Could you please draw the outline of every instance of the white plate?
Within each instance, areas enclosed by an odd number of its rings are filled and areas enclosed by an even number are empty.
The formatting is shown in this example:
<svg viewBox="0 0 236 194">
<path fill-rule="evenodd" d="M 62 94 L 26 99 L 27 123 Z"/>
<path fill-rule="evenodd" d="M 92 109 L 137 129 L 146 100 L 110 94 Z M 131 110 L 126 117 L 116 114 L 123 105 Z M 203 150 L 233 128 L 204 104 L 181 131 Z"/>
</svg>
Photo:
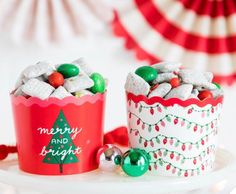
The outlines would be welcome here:
<svg viewBox="0 0 236 194">
<path fill-rule="evenodd" d="M 18 169 L 18 163 L 16 159 L 10 161 L 0 162 L 0 182 L 5 183 L 20 188 L 25 188 L 35 190 L 40 192 L 49 193 L 53 192 L 60 193 L 95 194 L 118 194 L 122 193 L 137 194 L 145 193 L 152 194 L 168 192 L 187 191 L 207 187 L 226 179 L 232 172 L 236 170 L 236 161 L 234 156 L 229 152 L 220 148 L 217 152 L 215 169 L 206 175 L 186 178 L 156 176 L 147 174 L 137 178 L 129 177 L 121 173 L 115 173 L 102 172 L 98 170 L 91 172 L 78 175 L 62 176 L 45 176 L 33 175 L 22 172 Z"/>
</svg>

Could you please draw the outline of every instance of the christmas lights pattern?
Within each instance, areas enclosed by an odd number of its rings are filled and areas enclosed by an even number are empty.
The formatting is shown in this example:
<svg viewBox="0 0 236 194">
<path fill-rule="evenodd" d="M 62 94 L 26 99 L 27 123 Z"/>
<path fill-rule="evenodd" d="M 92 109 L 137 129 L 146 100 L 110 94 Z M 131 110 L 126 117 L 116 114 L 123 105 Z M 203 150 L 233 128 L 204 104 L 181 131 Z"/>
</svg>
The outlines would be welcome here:
<svg viewBox="0 0 236 194">
<path fill-rule="evenodd" d="M 147 151 L 151 158 L 149 170 L 162 175 L 191 176 L 199 174 L 212 168 L 215 159 L 216 145 L 216 136 L 218 132 L 218 124 L 221 107 L 221 104 L 213 105 L 207 103 L 204 107 L 200 107 L 194 103 L 187 106 L 176 104 L 166 106 L 159 102 L 150 105 L 143 101 L 135 102 L 129 99 L 128 104 L 128 118 L 130 145 L 133 147 L 138 147 Z"/>
<path fill-rule="evenodd" d="M 211 168 L 212 168 L 214 161 L 212 160 L 207 160 L 202 163 L 202 164 L 195 168 L 189 169 L 184 169 L 176 166 L 171 163 L 166 161 L 161 158 L 160 158 L 155 161 L 156 162 L 151 162 L 149 168 L 150 172 L 152 169 L 152 167 L 156 170 L 161 167 L 164 167 L 166 171 L 171 171 L 172 174 L 176 174 L 176 172 L 178 176 L 186 176 L 184 177 L 192 176 L 196 174 L 199 175 L 201 171 L 204 171 L 210 164 Z"/>
<path fill-rule="evenodd" d="M 211 113 L 212 113 L 212 114 L 218 110 L 218 107 L 220 104 L 219 105 L 214 107 L 214 106 L 211 105 L 209 108 L 204 109 L 200 109 L 196 108 L 193 106 L 189 108 L 187 108 L 187 113 L 190 114 L 194 112 L 201 113 L 201 117 L 203 118 L 205 117 L 209 117 Z M 142 112 L 143 109 L 149 109 L 151 115 L 154 115 L 155 111 L 156 110 L 161 113 L 163 109 L 167 109 L 168 108 L 160 104 L 157 104 L 153 106 L 146 106 L 140 103 L 134 103 L 135 105 L 136 110 L 138 107 L 139 113 Z M 131 100 L 128 101 L 129 106 L 131 106 Z"/>
<path fill-rule="evenodd" d="M 129 111 L 128 113 L 129 115 L 129 120 L 133 116 L 137 118 L 136 124 L 139 125 L 140 125 L 141 123 L 143 131 L 147 126 L 148 131 L 151 132 L 154 128 L 157 132 L 158 131 L 160 130 L 160 126 L 164 127 L 166 126 L 166 122 L 172 122 L 176 125 L 180 123 L 181 127 L 187 126 L 184 128 L 189 129 L 192 127 L 193 132 L 200 131 L 198 132 L 202 133 L 204 128 L 207 132 L 210 128 L 213 129 L 216 124 L 217 126 L 217 118 L 206 124 L 202 125 L 192 121 L 190 121 L 186 119 L 172 114 L 168 114 L 166 115 L 155 123 L 151 124 L 144 121 L 134 113 L 133 113 Z"/>
<path fill-rule="evenodd" d="M 129 131 L 130 135 L 133 131 L 134 133 L 134 135 L 139 137 L 139 144 L 142 144 L 142 142 L 144 147 L 145 147 L 149 146 L 154 147 L 155 143 L 154 142 L 158 143 L 159 144 L 164 144 L 164 145 L 168 143 L 171 145 L 173 145 L 176 147 L 181 147 L 182 150 L 185 151 L 188 145 L 188 149 L 191 150 L 194 145 L 198 150 L 201 144 L 203 147 L 209 140 L 209 136 L 211 135 L 215 136 L 217 133 L 217 129 L 215 129 L 210 132 L 204 136 L 199 140 L 195 142 L 191 142 L 189 141 L 183 142 L 177 138 L 175 137 L 170 137 L 160 134 L 149 139 L 147 139 L 141 135 L 138 129 L 129 128 L 131 129 Z"/>
<path fill-rule="evenodd" d="M 208 155 L 214 154 L 216 149 L 216 147 L 213 143 L 213 145 L 208 146 L 205 150 L 200 153 L 199 155 L 191 157 L 186 157 L 183 154 L 176 151 L 171 151 L 165 148 L 161 148 L 151 151 L 148 152 L 151 157 L 151 158 L 156 159 L 160 157 L 164 157 L 169 158 L 172 160 L 180 161 L 181 163 L 182 164 L 186 162 L 186 160 L 191 161 L 195 166 L 198 162 L 198 161 L 202 162 L 202 158 L 204 158 Z"/>
</svg>

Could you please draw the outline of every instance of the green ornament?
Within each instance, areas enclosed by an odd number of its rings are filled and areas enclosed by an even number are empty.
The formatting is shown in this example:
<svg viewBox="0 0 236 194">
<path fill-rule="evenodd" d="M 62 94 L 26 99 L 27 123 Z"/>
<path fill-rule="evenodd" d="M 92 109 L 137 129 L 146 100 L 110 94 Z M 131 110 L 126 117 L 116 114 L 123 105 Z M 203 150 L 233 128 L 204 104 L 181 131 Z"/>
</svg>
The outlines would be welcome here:
<svg viewBox="0 0 236 194">
<path fill-rule="evenodd" d="M 64 78 L 68 78 L 76 76 L 79 74 L 79 68 L 76 66 L 72 64 L 64 64 L 60 65 L 57 69 L 58 72 L 62 74 Z"/>
<path fill-rule="evenodd" d="M 147 172 L 150 162 L 150 157 L 148 153 L 143 150 L 136 148 L 132 149 L 131 149 L 124 153 L 121 160 L 121 166 L 124 172 L 128 175 L 133 177 L 137 177 L 142 175 Z"/>
<path fill-rule="evenodd" d="M 136 69 L 135 73 L 141 77 L 147 82 L 151 82 L 157 78 L 157 73 L 156 69 L 153 68 L 149 66 L 141 66 L 143 67 L 138 67 L 140 68 Z"/>
<path fill-rule="evenodd" d="M 97 73 L 93 73 L 90 77 L 94 82 L 94 86 L 90 88 L 91 92 L 96 93 L 104 93 L 105 91 L 106 83 L 105 85 L 105 80 L 101 74 Z"/>
<path fill-rule="evenodd" d="M 221 89 L 221 86 L 217 83 L 213 82 L 214 85 L 219 89 Z"/>
</svg>

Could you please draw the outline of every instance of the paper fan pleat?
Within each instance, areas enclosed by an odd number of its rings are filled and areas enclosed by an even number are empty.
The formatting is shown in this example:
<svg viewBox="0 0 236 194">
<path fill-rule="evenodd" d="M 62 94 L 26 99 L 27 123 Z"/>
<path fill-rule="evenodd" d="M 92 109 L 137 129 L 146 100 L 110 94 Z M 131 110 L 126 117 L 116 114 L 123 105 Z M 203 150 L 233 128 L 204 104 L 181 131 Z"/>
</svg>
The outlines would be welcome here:
<svg viewBox="0 0 236 194">
<path fill-rule="evenodd" d="M 113 23 L 114 31 L 116 35 L 124 37 L 126 40 L 126 48 L 135 50 L 137 58 L 142 60 L 144 59 L 149 60 L 150 63 L 157 62 L 161 60 L 181 61 L 186 66 L 197 69 L 213 71 L 217 77 L 228 78 L 236 77 L 236 32 L 234 23 L 236 17 L 236 13 L 228 14 L 226 18 L 222 14 L 217 17 L 211 17 L 211 15 L 199 15 L 191 10 L 185 8 L 179 1 L 171 0 L 161 1 L 163 0 L 134 0 L 128 2 L 129 11 L 121 9 L 116 10 L 116 17 Z M 209 4 L 207 8 L 203 9 L 208 9 L 221 4 Z M 220 9 L 224 11 L 228 8 L 221 7 Z M 201 4 L 200 0 L 196 6 L 200 6 Z"/>
<path fill-rule="evenodd" d="M 235 14 L 236 10 L 235 0 L 197 0 L 191 1 L 193 0 L 179 0 L 179 1 L 185 8 L 197 13 L 197 14 L 202 15 L 207 15 L 213 18 L 221 16 L 227 17 L 231 15 L 231 14 Z"/>
<path fill-rule="evenodd" d="M 0 0 L 0 32 L 4 32 L 8 35 L 12 35 L 15 40 L 19 41 L 27 39 L 32 40 L 36 39 L 39 43 L 46 43 L 50 41 L 57 41 L 69 39 L 79 35 L 83 35 L 88 32 L 84 29 L 90 25 L 85 26 L 86 21 L 88 23 L 86 19 L 89 18 L 95 18 L 96 22 L 90 22 L 94 24 L 92 25 L 90 24 L 92 30 L 98 30 L 97 26 L 102 25 L 106 22 L 111 21 L 113 16 L 112 11 L 102 0 L 98 5 L 95 0 L 90 0 L 86 1 L 82 0 Z"/>
</svg>

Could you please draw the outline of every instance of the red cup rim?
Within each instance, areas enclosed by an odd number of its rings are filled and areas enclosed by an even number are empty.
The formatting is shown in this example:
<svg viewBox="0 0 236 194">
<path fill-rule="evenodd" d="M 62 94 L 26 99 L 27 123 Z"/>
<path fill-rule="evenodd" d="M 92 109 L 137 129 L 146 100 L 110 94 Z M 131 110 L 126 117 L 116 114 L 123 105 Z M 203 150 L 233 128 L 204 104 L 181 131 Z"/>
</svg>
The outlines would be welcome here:
<svg viewBox="0 0 236 194">
<path fill-rule="evenodd" d="M 10 94 L 12 102 L 16 105 L 20 104 L 24 104 L 26 106 L 31 106 L 34 104 L 36 104 L 42 107 L 44 107 L 48 106 L 52 104 L 56 104 L 61 106 L 65 106 L 65 105 L 70 103 L 71 104 L 81 105 L 85 103 L 91 103 L 93 104 L 99 100 L 103 101 L 105 99 L 106 93 L 106 92 L 104 93 L 99 93 L 92 95 L 86 95 L 79 98 L 72 96 L 66 97 L 62 99 L 55 98 L 53 97 L 43 100 L 39 98 L 35 97 L 29 97 L 29 98 L 22 96 L 15 96 L 12 94 Z"/>
<path fill-rule="evenodd" d="M 210 104 L 213 106 L 215 106 L 220 103 L 222 104 L 223 100 L 223 95 L 216 98 L 208 98 L 204 100 L 201 101 L 201 100 L 193 98 L 185 100 L 182 100 L 178 98 L 173 98 L 167 99 L 167 100 L 161 97 L 156 96 L 149 98 L 143 95 L 134 95 L 136 94 L 126 92 L 127 98 L 128 100 L 132 100 L 134 103 L 138 103 L 141 101 L 145 102 L 146 104 L 151 105 L 158 102 L 164 106 L 172 106 L 175 104 L 177 104 L 183 107 L 186 107 L 194 104 L 200 107 L 203 107 Z"/>
</svg>

